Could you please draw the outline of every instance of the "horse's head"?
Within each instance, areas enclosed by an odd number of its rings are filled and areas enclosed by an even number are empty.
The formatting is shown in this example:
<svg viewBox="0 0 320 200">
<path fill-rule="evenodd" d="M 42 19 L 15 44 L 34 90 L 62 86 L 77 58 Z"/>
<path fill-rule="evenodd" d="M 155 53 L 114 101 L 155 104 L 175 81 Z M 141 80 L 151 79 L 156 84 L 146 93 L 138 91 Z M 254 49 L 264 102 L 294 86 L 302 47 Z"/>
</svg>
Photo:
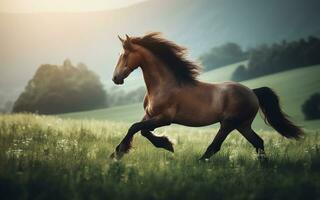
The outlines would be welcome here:
<svg viewBox="0 0 320 200">
<path fill-rule="evenodd" d="M 140 66 L 141 62 L 141 56 L 134 47 L 134 45 L 131 41 L 130 37 L 126 34 L 126 40 L 122 39 L 119 35 L 118 37 L 120 40 L 122 44 L 123 48 L 123 53 L 121 53 L 117 64 L 113 74 L 113 78 L 112 79 L 115 84 L 123 84 L 125 78 L 128 77 L 130 73 Z"/>
</svg>

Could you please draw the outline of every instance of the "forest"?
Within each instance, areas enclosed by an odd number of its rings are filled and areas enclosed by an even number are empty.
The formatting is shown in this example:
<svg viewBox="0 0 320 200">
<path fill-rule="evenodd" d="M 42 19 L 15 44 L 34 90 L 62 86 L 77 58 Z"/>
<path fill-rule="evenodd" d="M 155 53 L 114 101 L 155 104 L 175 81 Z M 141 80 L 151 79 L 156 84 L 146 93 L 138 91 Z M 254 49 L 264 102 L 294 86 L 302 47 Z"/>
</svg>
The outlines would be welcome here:
<svg viewBox="0 0 320 200">
<path fill-rule="evenodd" d="M 302 39 L 295 41 L 288 42 L 284 40 L 282 43 L 275 43 L 271 45 L 262 45 L 255 48 L 249 50 L 249 61 L 248 66 L 241 65 L 237 68 L 233 74 L 232 79 L 236 81 L 241 81 L 262 76 L 287 70 L 319 64 L 320 62 L 320 39 L 316 37 L 311 36 L 306 39 Z"/>
</svg>

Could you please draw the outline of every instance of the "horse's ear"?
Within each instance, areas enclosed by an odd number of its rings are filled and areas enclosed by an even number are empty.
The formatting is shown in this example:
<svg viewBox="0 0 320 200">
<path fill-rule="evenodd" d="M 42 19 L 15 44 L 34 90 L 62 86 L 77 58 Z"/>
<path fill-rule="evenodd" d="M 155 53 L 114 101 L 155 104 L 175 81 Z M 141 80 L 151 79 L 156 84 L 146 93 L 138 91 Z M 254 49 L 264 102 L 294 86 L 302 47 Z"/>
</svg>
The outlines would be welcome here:
<svg viewBox="0 0 320 200">
<path fill-rule="evenodd" d="M 126 34 L 126 40 L 129 41 L 130 41 L 130 37 Z"/>
<path fill-rule="evenodd" d="M 124 39 L 122 39 L 118 34 L 118 37 L 122 44 L 123 42 L 124 44 Z"/>
<path fill-rule="evenodd" d="M 133 49 L 132 48 L 131 38 L 126 34 L 126 38 L 125 45 L 124 47 L 129 50 Z"/>
</svg>

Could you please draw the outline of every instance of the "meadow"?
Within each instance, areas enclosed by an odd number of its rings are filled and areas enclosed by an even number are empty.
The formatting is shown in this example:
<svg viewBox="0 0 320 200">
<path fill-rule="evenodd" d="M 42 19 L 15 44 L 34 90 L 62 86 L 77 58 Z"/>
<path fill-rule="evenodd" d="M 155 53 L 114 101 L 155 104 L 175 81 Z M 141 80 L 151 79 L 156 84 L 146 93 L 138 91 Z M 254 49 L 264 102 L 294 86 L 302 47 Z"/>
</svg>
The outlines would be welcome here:
<svg viewBox="0 0 320 200">
<path fill-rule="evenodd" d="M 135 138 L 132 151 L 120 161 L 114 161 L 108 157 L 126 132 L 130 124 L 103 120 L 85 120 L 63 119 L 56 117 L 22 114 L 0 115 L 0 187 L 1 199 L 154 199 L 320 199 L 320 129 L 307 130 L 304 138 L 298 141 L 285 139 L 273 131 L 259 131 L 260 136 L 265 140 L 266 152 L 269 160 L 259 161 L 254 150 L 249 143 L 236 132 L 232 133 L 223 145 L 221 151 L 215 155 L 207 162 L 199 162 L 198 159 L 211 141 L 217 130 L 213 128 L 207 129 L 192 129 L 184 127 L 167 127 L 159 129 L 155 133 L 169 136 L 175 143 L 175 154 L 160 149 L 156 149 L 138 133 Z"/>
</svg>

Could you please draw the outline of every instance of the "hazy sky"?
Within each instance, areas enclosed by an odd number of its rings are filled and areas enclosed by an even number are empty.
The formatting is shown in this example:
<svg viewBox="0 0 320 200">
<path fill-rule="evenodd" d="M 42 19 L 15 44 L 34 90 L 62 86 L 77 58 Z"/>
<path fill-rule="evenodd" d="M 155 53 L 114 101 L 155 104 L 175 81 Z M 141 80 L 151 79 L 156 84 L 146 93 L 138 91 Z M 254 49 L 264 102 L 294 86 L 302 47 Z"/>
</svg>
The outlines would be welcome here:
<svg viewBox="0 0 320 200">
<path fill-rule="evenodd" d="M 102 10 L 111 9 L 128 6 L 145 0 L 0 0 L 0 12 L 31 12 L 60 11 L 76 12 L 83 11 L 89 11 Z"/>
</svg>

